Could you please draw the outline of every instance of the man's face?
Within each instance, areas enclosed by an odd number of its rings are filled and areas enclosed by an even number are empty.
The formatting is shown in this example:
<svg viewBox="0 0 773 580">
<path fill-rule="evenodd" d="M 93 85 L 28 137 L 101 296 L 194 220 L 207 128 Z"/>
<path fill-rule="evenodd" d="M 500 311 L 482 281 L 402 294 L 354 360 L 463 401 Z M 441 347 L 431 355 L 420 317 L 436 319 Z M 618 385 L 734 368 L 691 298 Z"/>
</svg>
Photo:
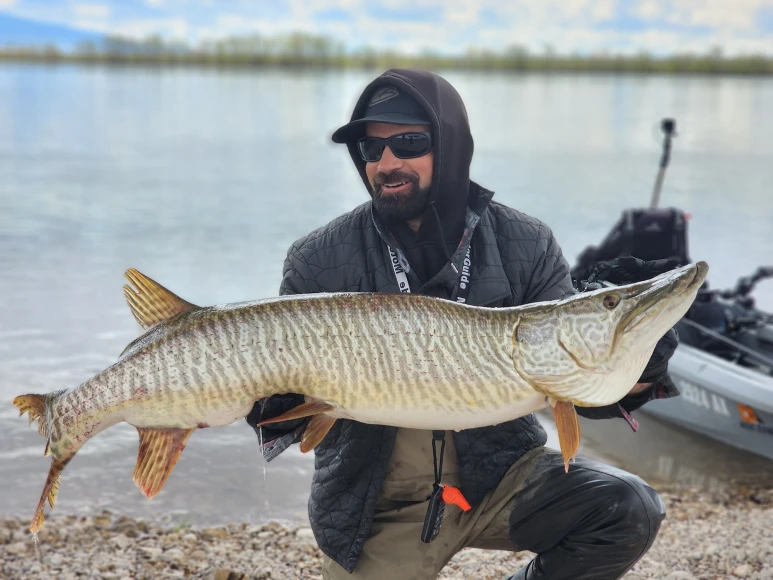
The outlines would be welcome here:
<svg viewBox="0 0 773 580">
<path fill-rule="evenodd" d="M 396 158 L 388 145 L 384 150 L 380 160 L 366 163 L 366 173 L 373 192 L 373 203 L 379 214 L 388 219 L 407 221 L 421 217 L 428 202 L 433 171 L 433 151 L 422 156 L 409 159 Z M 431 127 L 422 125 L 398 125 L 372 122 L 367 124 L 366 136 L 386 138 L 400 133 L 429 131 Z"/>
</svg>

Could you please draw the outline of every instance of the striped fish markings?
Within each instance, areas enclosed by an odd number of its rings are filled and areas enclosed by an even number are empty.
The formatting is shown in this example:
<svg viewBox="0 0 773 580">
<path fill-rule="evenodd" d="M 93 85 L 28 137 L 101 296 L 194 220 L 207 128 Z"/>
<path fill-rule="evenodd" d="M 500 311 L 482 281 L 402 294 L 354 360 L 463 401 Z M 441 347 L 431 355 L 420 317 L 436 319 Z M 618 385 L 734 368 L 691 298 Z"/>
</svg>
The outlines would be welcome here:
<svg viewBox="0 0 773 580">
<path fill-rule="evenodd" d="M 257 400 L 279 393 L 305 394 L 306 403 L 266 423 L 312 415 L 300 444 L 304 453 L 318 445 L 338 418 L 410 428 L 457 430 L 497 424 L 550 405 L 553 409 L 566 465 L 579 445 L 579 423 L 574 406 L 603 406 L 620 400 L 637 381 L 659 338 L 687 311 L 707 273 L 707 264 L 699 262 L 639 283 L 588 292 L 557 301 L 494 309 L 475 307 L 415 294 L 310 294 L 210 307 L 192 305 L 134 269 L 127 270 L 124 292 L 133 313 L 146 332 L 127 347 L 117 362 L 76 388 L 16 397 L 12 403 L 34 420 L 46 442 L 45 455 L 53 456 L 48 477 L 30 528 L 34 533 L 42 527 L 45 501 L 54 506 L 62 470 L 87 440 L 122 420 L 135 426 L 139 433 L 139 452 L 133 479 L 148 498 L 159 493 L 195 429 L 223 426 L 247 415 Z"/>
</svg>

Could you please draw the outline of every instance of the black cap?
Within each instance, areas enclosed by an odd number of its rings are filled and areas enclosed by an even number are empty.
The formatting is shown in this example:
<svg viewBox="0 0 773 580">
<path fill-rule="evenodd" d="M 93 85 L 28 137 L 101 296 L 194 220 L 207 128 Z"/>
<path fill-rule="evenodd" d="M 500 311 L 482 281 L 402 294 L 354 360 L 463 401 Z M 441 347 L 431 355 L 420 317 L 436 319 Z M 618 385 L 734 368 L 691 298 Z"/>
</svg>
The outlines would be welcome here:
<svg viewBox="0 0 773 580">
<path fill-rule="evenodd" d="M 333 133 L 332 140 L 336 143 L 345 143 L 350 142 L 364 135 L 366 122 L 378 122 L 405 125 L 432 125 L 426 113 L 416 100 L 409 95 L 399 90 L 392 85 L 377 88 L 371 97 L 363 117 L 353 121 L 341 127 Z"/>
</svg>

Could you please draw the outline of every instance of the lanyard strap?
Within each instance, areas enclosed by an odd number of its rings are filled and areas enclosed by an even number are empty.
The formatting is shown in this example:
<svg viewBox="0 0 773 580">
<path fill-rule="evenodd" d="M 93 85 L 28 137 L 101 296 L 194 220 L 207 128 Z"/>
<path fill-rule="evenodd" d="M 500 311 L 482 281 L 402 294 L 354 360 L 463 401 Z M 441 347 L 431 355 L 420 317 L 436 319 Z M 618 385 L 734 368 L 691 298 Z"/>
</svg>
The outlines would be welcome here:
<svg viewBox="0 0 773 580">
<path fill-rule="evenodd" d="M 410 287 L 405 270 L 396 251 L 390 246 L 388 247 L 391 263 L 401 293 L 410 293 Z"/>
<path fill-rule="evenodd" d="M 433 430 L 432 432 L 433 438 L 432 443 L 434 475 L 435 480 L 434 483 L 435 488 L 439 487 L 441 482 L 443 462 L 445 447 L 445 431 L 441 430 Z M 441 443 L 439 458 L 437 453 L 436 444 L 439 440 Z"/>
<path fill-rule="evenodd" d="M 464 258 L 460 275 L 453 294 L 453 299 L 457 302 L 462 303 L 466 303 L 469 292 L 469 288 L 471 276 L 471 244 L 468 248 Z M 411 291 L 406 272 L 398 254 L 391 246 L 388 246 L 390 260 L 400 292 L 405 293 L 411 293 Z"/>
</svg>

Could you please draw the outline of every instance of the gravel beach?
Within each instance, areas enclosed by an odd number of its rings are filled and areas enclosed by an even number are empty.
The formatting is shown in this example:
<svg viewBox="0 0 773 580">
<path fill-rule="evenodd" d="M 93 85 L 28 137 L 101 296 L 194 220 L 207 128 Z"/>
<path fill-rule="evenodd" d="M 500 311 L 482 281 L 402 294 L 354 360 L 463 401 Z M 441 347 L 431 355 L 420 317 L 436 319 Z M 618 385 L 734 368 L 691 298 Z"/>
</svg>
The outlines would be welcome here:
<svg viewBox="0 0 773 580">
<path fill-rule="evenodd" d="M 309 528 L 272 522 L 258 525 L 243 523 L 213 528 L 192 529 L 184 525 L 168 525 L 133 519 L 106 511 L 89 517 L 54 514 L 48 517 L 36 546 L 27 529 L 28 521 L 17 518 L 0 518 L 0 577 L 9 579 L 78 578 L 126 579 L 189 578 L 224 580 L 321 578 L 321 556 Z M 660 489 L 669 512 L 654 546 L 626 577 L 630 580 L 657 579 L 675 580 L 737 578 L 756 580 L 773 580 L 773 488 L 757 487 L 724 492 L 720 495 L 691 489 Z M 439 576 L 442 580 L 502 579 L 532 558 L 529 552 L 513 553 L 466 549 L 455 556 Z"/>
</svg>

